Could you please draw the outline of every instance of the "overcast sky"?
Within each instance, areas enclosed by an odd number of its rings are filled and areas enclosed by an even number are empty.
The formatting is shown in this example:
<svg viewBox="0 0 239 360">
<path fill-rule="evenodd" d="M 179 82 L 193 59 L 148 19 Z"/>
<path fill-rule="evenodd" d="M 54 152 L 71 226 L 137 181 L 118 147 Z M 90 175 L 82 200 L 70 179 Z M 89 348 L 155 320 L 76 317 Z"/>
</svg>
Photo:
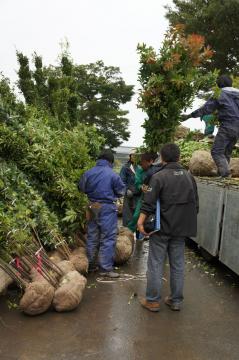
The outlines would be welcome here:
<svg viewBox="0 0 239 360">
<path fill-rule="evenodd" d="M 135 85 L 135 91 L 139 88 L 137 81 L 137 74 L 139 66 L 136 50 L 137 43 L 145 43 L 159 49 L 169 22 L 164 18 L 165 12 L 164 6 L 173 2 L 169 0 L 45 0 L 0 0 L 0 25 L 1 43 L 0 70 L 13 81 L 16 79 L 17 64 L 16 59 L 16 50 L 19 50 L 29 56 L 35 51 L 42 56 L 45 64 L 55 64 L 60 50 L 60 43 L 64 38 L 68 39 L 72 56 L 75 62 L 81 64 L 103 60 L 106 65 L 119 66 L 126 83 Z M 144 131 L 141 127 L 145 115 L 140 110 L 136 108 L 137 96 L 135 96 L 131 103 L 126 106 L 129 111 L 131 137 L 125 145 L 138 146 L 142 144 Z M 200 120 L 189 120 L 186 124 L 192 128 L 201 128 Z"/>
</svg>

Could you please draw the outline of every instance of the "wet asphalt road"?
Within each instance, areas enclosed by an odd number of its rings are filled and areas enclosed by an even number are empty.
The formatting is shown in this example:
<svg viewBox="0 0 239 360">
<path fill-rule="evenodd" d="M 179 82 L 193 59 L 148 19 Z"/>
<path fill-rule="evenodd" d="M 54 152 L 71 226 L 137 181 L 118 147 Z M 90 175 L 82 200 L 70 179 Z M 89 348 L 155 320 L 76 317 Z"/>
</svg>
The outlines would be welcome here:
<svg viewBox="0 0 239 360">
<path fill-rule="evenodd" d="M 209 266 L 189 248 L 186 257 L 185 296 L 184 309 L 180 312 L 173 312 L 163 304 L 159 313 L 150 313 L 139 305 L 138 298 L 144 294 L 148 243 L 144 243 L 136 248 L 135 253 L 129 264 L 120 268 L 124 281 L 117 281 L 110 283 L 97 282 L 97 276 L 91 275 L 88 279 L 88 287 L 85 292 L 84 299 L 77 310 L 69 313 L 59 314 L 53 311 L 33 318 L 23 315 L 16 309 L 8 309 L 16 300 L 15 292 L 11 292 L 7 297 L 0 297 L 0 360 L 76 360 L 80 359 L 111 360 L 239 360 L 239 280 L 227 269 L 217 264 Z M 163 296 L 168 294 L 168 265 L 166 268 Z"/>
</svg>

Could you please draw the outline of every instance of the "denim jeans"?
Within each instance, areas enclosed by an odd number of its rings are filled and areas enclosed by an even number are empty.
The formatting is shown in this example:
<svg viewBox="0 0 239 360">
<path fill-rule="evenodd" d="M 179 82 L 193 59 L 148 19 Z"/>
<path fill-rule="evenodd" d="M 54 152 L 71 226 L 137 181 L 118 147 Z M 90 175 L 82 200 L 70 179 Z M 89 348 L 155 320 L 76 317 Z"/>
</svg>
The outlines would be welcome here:
<svg viewBox="0 0 239 360">
<path fill-rule="evenodd" d="M 184 259 L 185 237 L 172 237 L 155 233 L 150 237 L 149 244 L 148 265 L 147 274 L 147 278 L 146 299 L 151 302 L 159 302 L 161 298 L 161 294 L 162 280 L 166 256 L 168 253 L 170 268 L 170 284 L 171 292 L 170 296 L 173 303 L 178 304 L 183 301 L 184 270 Z"/>
<path fill-rule="evenodd" d="M 215 162 L 218 169 L 218 172 L 220 176 L 225 177 L 229 175 L 230 174 L 230 170 L 229 166 L 231 154 L 232 154 L 233 148 L 236 143 L 238 139 L 238 135 L 236 130 L 224 128 L 219 128 L 218 132 L 215 138 L 213 146 L 211 152 L 212 157 Z"/>
</svg>

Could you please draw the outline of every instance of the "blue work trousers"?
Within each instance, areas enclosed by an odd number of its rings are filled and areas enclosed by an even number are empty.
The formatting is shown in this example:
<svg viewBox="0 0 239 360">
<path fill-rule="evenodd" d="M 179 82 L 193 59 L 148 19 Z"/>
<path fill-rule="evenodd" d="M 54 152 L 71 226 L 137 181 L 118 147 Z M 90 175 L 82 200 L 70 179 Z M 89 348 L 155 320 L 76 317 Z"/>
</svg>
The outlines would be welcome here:
<svg viewBox="0 0 239 360">
<path fill-rule="evenodd" d="M 230 174 L 230 170 L 229 166 L 230 160 L 234 145 L 235 145 L 238 139 L 238 134 L 236 130 L 229 129 L 225 128 L 219 128 L 218 132 L 215 138 L 211 152 L 212 157 L 215 162 L 218 169 L 219 176 L 226 177 Z"/>
<path fill-rule="evenodd" d="M 98 254 L 98 260 L 101 271 L 105 271 L 107 272 L 112 270 L 114 261 L 116 238 L 117 240 L 117 209 L 115 204 L 110 204 L 104 203 L 101 208 L 97 217 L 98 218 L 93 219 L 88 222 L 87 237 L 87 254 L 89 261 L 89 266 L 94 265 Z"/>
<path fill-rule="evenodd" d="M 170 284 L 171 292 L 170 297 L 172 298 L 172 302 L 176 304 L 180 304 L 183 300 L 184 272 L 184 260 L 185 238 L 181 237 L 172 237 L 155 233 L 150 237 L 149 242 L 148 267 L 147 272 L 147 278 L 146 299 L 150 302 L 159 302 L 161 298 L 162 276 L 163 278 L 164 266 L 167 254 L 168 254 L 170 267 Z"/>
</svg>

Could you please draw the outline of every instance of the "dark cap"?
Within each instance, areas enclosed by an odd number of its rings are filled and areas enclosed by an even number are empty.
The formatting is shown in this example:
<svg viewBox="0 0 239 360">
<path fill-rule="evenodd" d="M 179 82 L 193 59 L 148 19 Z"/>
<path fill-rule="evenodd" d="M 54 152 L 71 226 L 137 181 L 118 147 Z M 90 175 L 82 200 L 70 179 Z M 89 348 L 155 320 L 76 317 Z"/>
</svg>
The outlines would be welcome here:
<svg viewBox="0 0 239 360">
<path fill-rule="evenodd" d="M 102 159 L 106 160 L 111 163 L 113 164 L 114 162 L 114 156 L 111 150 L 109 149 L 104 149 L 100 154 L 98 157 L 98 159 Z"/>
<path fill-rule="evenodd" d="M 232 86 L 232 80 L 229 76 L 225 75 L 222 75 L 218 77 L 217 80 L 217 84 L 219 88 L 230 87 Z"/>
</svg>

